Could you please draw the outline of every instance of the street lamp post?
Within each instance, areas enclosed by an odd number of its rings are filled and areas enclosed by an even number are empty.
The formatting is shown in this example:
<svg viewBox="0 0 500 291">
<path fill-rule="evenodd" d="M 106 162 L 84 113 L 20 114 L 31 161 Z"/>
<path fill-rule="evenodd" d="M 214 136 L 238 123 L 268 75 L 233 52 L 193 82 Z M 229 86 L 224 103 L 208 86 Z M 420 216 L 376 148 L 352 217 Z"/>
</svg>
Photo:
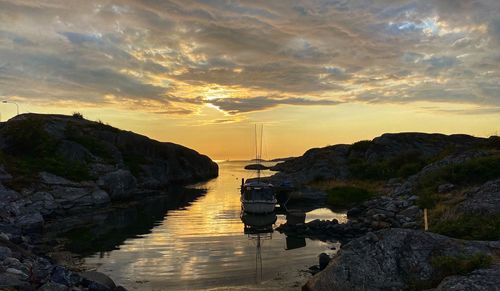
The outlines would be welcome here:
<svg viewBox="0 0 500 291">
<path fill-rule="evenodd" d="M 15 115 L 19 115 L 19 106 L 16 102 L 12 102 L 7 100 L 3 100 L 2 103 L 8 103 L 16 105 L 17 114 Z"/>
</svg>

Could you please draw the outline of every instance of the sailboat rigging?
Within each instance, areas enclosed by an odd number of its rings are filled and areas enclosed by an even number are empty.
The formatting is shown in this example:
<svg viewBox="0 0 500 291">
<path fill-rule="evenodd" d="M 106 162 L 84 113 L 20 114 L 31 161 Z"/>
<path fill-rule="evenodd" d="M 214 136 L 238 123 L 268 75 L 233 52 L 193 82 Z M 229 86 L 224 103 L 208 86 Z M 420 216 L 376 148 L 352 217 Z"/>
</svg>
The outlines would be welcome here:
<svg viewBox="0 0 500 291">
<path fill-rule="evenodd" d="M 261 166 L 256 167 L 257 173 L 257 179 L 245 182 L 244 180 L 242 181 L 241 192 L 241 196 L 242 210 L 247 213 L 262 214 L 270 213 L 274 212 L 276 204 L 277 203 L 275 190 L 272 184 L 261 180 L 261 173 L 262 167 L 261 163 L 262 159 L 263 131 L 263 125 L 260 129 L 260 139 L 257 124 L 255 127 L 255 161 Z"/>
</svg>

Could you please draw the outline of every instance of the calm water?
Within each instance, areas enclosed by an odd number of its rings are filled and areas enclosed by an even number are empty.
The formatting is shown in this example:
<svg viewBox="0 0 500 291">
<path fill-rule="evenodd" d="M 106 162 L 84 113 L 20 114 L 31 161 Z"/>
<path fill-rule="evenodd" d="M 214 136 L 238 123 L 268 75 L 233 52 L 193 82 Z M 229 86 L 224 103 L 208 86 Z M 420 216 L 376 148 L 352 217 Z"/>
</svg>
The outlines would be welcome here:
<svg viewBox="0 0 500 291">
<path fill-rule="evenodd" d="M 71 247 L 85 256 L 85 264 L 109 275 L 118 283 L 131 290 L 167 290 L 228 288 L 245 289 L 288 289 L 294 287 L 299 289 L 306 275 L 301 271 L 316 263 L 318 254 L 322 252 L 330 252 L 333 244 L 310 240 L 300 240 L 289 238 L 288 251 L 286 237 L 275 231 L 261 240 L 261 252 L 257 252 L 257 239 L 244 234 L 244 226 L 240 219 L 239 185 L 242 177 L 251 177 L 252 172 L 243 170 L 244 162 L 220 162 L 220 177 L 208 182 L 195 185 L 192 187 L 208 189 L 205 195 L 184 195 L 180 202 L 171 198 L 155 198 L 145 203 L 118 210 L 109 217 L 109 214 L 98 223 L 99 227 L 78 231 L 79 238 L 83 236 L 93 240 L 83 240 L 92 245 L 78 245 L 77 239 Z M 335 218 L 345 220 L 345 214 L 335 213 L 328 209 L 317 209 L 307 213 L 306 220 Z M 275 226 L 285 222 L 284 215 L 278 215 Z M 293 242 L 297 246 L 303 245 L 304 241 L 306 246 L 290 250 Z"/>
</svg>

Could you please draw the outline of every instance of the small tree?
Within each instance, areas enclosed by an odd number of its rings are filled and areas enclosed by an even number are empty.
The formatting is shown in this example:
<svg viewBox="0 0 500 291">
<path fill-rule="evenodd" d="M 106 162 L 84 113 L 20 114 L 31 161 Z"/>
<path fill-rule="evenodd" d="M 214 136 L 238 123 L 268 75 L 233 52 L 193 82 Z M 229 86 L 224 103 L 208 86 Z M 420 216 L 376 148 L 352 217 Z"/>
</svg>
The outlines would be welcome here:
<svg viewBox="0 0 500 291">
<path fill-rule="evenodd" d="M 73 117 L 78 119 L 82 119 L 84 118 L 82 114 L 79 112 L 74 112 L 72 115 Z"/>
</svg>

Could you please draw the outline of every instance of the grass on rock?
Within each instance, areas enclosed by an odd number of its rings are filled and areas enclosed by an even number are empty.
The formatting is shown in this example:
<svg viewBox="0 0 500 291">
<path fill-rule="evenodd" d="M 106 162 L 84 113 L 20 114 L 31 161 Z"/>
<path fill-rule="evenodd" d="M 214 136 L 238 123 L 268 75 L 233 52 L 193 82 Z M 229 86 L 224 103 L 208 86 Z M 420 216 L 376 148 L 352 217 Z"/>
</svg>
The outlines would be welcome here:
<svg viewBox="0 0 500 291">
<path fill-rule="evenodd" d="M 327 190 L 328 197 L 327 198 L 327 203 L 331 206 L 337 208 L 348 208 L 360 204 L 365 201 L 375 196 L 375 193 L 370 191 L 366 189 L 353 186 L 338 186 Z"/>
</svg>

